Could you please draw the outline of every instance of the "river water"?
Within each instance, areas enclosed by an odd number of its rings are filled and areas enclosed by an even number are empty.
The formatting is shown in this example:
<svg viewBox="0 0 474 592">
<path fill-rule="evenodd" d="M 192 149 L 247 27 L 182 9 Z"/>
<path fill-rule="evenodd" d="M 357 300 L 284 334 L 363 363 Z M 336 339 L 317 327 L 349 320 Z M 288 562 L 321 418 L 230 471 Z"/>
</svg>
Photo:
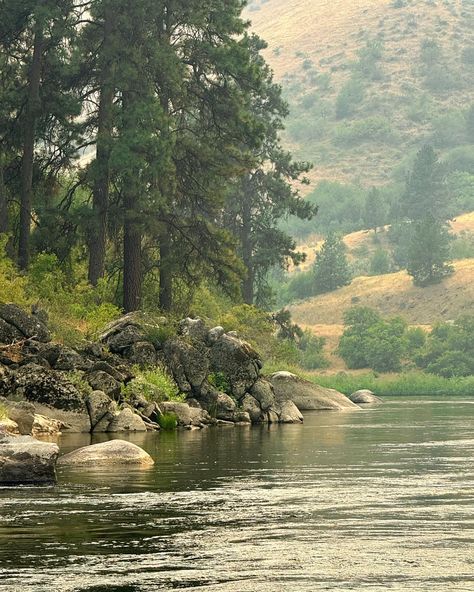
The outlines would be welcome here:
<svg viewBox="0 0 474 592">
<path fill-rule="evenodd" d="M 133 592 L 176 589 L 239 592 L 383 590 L 427 592 L 474 591 L 474 400 L 393 398 L 378 408 L 351 413 L 307 412 L 304 425 L 261 427 L 223 427 L 200 431 L 138 435 L 129 438 L 149 451 L 157 462 L 153 469 L 61 470 L 57 487 L 0 489 L 0 592 L 73 592 Z M 64 436 L 60 443 L 63 452 L 90 443 L 90 436 Z"/>
</svg>

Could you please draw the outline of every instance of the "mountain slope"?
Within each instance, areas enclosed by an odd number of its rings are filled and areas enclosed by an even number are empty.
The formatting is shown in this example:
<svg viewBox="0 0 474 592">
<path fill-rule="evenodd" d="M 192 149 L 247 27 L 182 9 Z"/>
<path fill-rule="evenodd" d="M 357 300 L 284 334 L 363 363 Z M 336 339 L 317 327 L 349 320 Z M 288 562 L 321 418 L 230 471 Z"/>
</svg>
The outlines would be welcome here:
<svg viewBox="0 0 474 592">
<path fill-rule="evenodd" d="M 444 155 L 456 148 L 474 143 L 474 131 L 468 126 L 469 110 L 474 103 L 474 3 L 463 0 L 313 0 L 253 0 L 247 11 L 253 29 L 269 43 L 266 55 L 284 89 L 292 111 L 285 139 L 298 155 L 316 163 L 312 178 L 359 182 L 365 186 L 387 183 L 396 171 L 402 177 L 404 165 L 423 143 L 432 142 Z M 340 107 L 346 100 L 346 111 Z"/>
</svg>

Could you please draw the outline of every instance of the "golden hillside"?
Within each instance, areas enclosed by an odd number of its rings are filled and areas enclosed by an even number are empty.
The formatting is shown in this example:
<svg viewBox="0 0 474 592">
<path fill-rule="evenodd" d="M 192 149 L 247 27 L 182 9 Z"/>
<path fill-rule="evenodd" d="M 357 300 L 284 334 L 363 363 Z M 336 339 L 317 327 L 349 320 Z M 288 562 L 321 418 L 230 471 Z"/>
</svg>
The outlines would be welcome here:
<svg viewBox="0 0 474 592">
<path fill-rule="evenodd" d="M 283 87 L 291 108 L 286 141 L 298 156 L 311 160 L 316 165 L 312 174 L 313 180 L 327 179 L 359 182 L 365 186 L 386 183 L 403 160 L 426 142 L 432 142 L 442 153 L 471 142 L 463 136 L 461 117 L 474 101 L 474 63 L 466 59 L 466 51 L 474 51 L 474 3 L 461 0 L 308 0 L 253 0 L 246 11 L 254 30 L 268 42 L 266 57 Z M 376 76 L 363 78 L 365 96 L 352 115 L 340 121 L 335 115 L 336 99 L 344 85 L 353 76 L 355 62 L 366 44 L 374 41 L 382 45 L 382 57 L 375 67 L 379 70 Z M 421 49 L 424 43 L 435 43 L 441 54 L 429 68 L 422 64 Z M 460 131 L 454 133 L 452 123 L 456 120 Z"/>
<path fill-rule="evenodd" d="M 387 275 L 355 278 L 351 284 L 336 291 L 318 296 L 293 305 L 289 307 L 296 322 L 308 327 L 323 325 L 342 325 L 344 312 L 354 305 L 367 306 L 375 309 L 385 316 L 400 315 L 411 324 L 431 325 L 437 321 L 454 319 L 464 313 L 474 312 L 474 259 L 455 261 L 455 273 L 442 283 L 424 288 L 414 287 L 410 277 L 404 271 Z"/>
<path fill-rule="evenodd" d="M 348 251 L 348 256 L 350 260 L 356 259 L 361 249 L 365 249 L 368 255 L 372 254 L 377 248 L 381 247 L 388 250 L 391 248 L 385 233 L 379 231 L 378 236 L 379 243 L 375 244 L 373 240 L 374 236 L 373 231 L 363 230 L 344 235 L 344 242 Z M 305 243 L 298 246 L 298 250 L 306 254 L 306 261 L 298 266 L 298 268 L 291 267 L 290 272 L 308 271 L 312 266 L 317 252 L 323 243 L 323 239 L 319 237 L 315 236 Z M 470 233 L 474 235 L 474 212 L 463 214 L 450 221 L 450 226 L 453 234 L 458 236 L 464 233 Z M 388 230 L 388 225 L 384 230 Z"/>
</svg>

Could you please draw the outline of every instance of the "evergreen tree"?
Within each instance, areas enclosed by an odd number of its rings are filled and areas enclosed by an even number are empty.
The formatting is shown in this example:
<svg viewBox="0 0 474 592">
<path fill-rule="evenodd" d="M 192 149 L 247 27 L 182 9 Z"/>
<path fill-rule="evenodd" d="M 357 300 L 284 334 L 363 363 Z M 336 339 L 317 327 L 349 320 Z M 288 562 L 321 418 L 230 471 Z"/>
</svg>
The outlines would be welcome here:
<svg viewBox="0 0 474 592">
<path fill-rule="evenodd" d="M 346 255 L 346 247 L 341 236 L 335 233 L 330 233 L 317 254 L 313 269 L 316 293 L 321 293 L 333 291 L 340 287 L 350 284 L 352 278 Z"/>
<path fill-rule="evenodd" d="M 450 243 L 451 237 L 449 233 L 448 226 L 436 219 L 432 215 L 428 215 L 421 220 L 413 223 L 413 231 L 408 252 L 408 260 L 407 271 L 413 278 L 415 285 L 421 286 L 425 286 L 438 283 L 454 271 L 453 267 L 449 264 L 450 252 Z"/>
<path fill-rule="evenodd" d="M 294 161 L 290 153 L 282 148 L 279 134 L 283 127 L 283 120 L 288 114 L 288 106 L 282 99 L 280 86 L 274 83 L 272 73 L 258 52 L 266 46 L 254 36 L 253 41 L 252 55 L 255 65 L 261 70 L 263 78 L 262 87 L 251 94 L 251 112 L 262 127 L 264 136 L 263 142 L 251 151 L 255 164 L 250 171 L 239 179 L 229 197 L 225 220 L 226 226 L 232 228 L 240 243 L 240 254 L 246 269 L 246 276 L 242 284 L 242 298 L 248 304 L 265 304 L 269 294 L 266 278 L 270 269 L 276 267 L 284 267 L 289 259 L 296 265 L 304 259 L 303 255 L 296 250 L 296 245 L 293 239 L 279 228 L 280 221 L 290 215 L 309 221 L 316 213 L 317 208 L 302 198 L 294 182 L 307 182 L 303 175 L 311 169 L 308 163 Z"/>
<path fill-rule="evenodd" d="M 367 195 L 365 203 L 364 222 L 369 229 L 373 229 L 375 234 L 377 233 L 377 229 L 385 223 L 388 210 L 386 203 L 384 202 L 380 191 L 373 187 Z"/>
</svg>

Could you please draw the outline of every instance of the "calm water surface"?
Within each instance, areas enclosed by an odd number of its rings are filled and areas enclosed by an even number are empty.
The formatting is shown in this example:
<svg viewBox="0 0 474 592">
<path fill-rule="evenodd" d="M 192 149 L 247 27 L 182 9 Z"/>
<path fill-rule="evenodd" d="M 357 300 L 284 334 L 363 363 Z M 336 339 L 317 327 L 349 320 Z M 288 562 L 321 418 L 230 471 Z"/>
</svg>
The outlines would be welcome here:
<svg viewBox="0 0 474 592">
<path fill-rule="evenodd" d="M 354 413 L 307 413 L 304 426 L 277 426 L 269 428 L 226 428 L 130 437 L 132 441 L 146 448 L 157 461 L 154 468 L 142 470 L 84 471 L 62 469 L 55 488 L 0 489 L 0 592 L 73 592 L 127 592 L 178 589 L 235 592 L 386 590 L 427 592 L 474 591 L 474 402 L 456 399 L 399 399 L 388 399 L 383 407 Z M 61 439 L 63 452 L 91 442 L 88 436 L 68 436 Z"/>
</svg>

